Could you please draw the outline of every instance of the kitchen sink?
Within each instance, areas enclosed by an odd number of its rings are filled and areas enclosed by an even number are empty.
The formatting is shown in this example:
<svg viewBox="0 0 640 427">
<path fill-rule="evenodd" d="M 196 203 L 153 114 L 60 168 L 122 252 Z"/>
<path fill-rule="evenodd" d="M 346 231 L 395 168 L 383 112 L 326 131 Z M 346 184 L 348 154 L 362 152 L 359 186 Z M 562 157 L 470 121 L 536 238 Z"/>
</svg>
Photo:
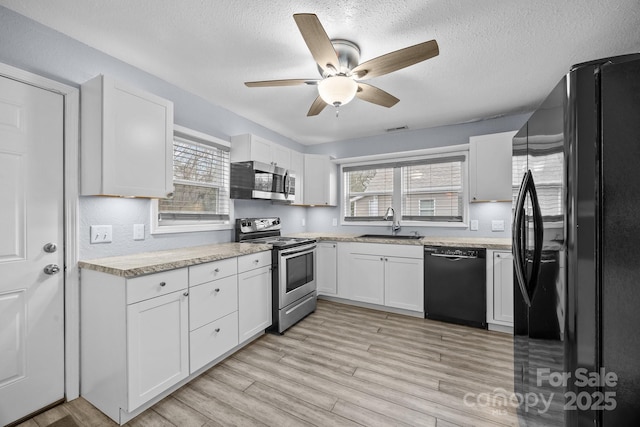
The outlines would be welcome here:
<svg viewBox="0 0 640 427">
<path fill-rule="evenodd" d="M 400 235 L 380 234 L 367 234 L 363 235 L 357 237 L 359 238 L 364 238 L 381 239 L 404 240 L 415 240 L 420 239 L 424 236 L 410 235 Z"/>
</svg>

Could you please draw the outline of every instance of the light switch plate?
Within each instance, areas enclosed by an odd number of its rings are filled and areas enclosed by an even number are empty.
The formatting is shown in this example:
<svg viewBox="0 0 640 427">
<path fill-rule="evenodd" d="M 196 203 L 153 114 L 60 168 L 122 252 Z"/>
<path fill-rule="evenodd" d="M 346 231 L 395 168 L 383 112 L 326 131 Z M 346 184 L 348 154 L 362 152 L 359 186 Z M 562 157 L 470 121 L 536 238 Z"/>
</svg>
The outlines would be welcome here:
<svg viewBox="0 0 640 427">
<path fill-rule="evenodd" d="M 136 240 L 144 240 L 145 238 L 145 228 L 144 224 L 134 224 L 133 227 L 133 239 Z"/>
<path fill-rule="evenodd" d="M 504 220 L 492 220 L 492 225 L 491 223 L 492 229 L 492 231 L 504 231 Z"/>
<path fill-rule="evenodd" d="M 470 223 L 470 230 L 473 231 L 478 231 L 479 225 L 479 221 L 477 220 L 471 220 Z"/>
<path fill-rule="evenodd" d="M 334 226 L 334 227 L 338 225 L 337 222 L 337 218 L 333 218 L 332 221 L 332 226 Z"/>
<path fill-rule="evenodd" d="M 306 226 L 306 220 L 307 219 L 303 218 L 301 220 L 301 226 L 304 226 L 302 227 Z"/>
<path fill-rule="evenodd" d="M 101 243 L 108 243 L 112 242 L 112 225 L 91 225 L 90 228 L 90 244 Z"/>
</svg>

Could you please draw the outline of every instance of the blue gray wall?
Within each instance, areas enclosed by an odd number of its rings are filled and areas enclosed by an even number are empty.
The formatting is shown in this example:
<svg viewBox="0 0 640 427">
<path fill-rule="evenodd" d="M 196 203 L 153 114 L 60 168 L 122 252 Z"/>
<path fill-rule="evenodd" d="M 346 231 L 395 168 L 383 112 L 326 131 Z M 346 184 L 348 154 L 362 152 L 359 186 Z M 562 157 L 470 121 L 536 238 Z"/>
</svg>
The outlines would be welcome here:
<svg viewBox="0 0 640 427">
<path fill-rule="evenodd" d="M 302 152 L 327 154 L 341 158 L 420 149 L 466 143 L 469 136 L 519 129 L 529 115 L 515 115 L 472 123 L 419 130 L 412 130 L 372 137 L 311 146 L 304 146 L 169 83 L 5 8 L 0 5 L 0 62 L 14 66 L 76 87 L 98 74 L 106 74 L 173 101 L 176 123 L 227 140 L 234 134 L 252 133 Z M 227 242 L 233 239 L 232 231 L 189 233 L 149 236 L 150 201 L 141 199 L 122 199 L 91 197 L 81 197 L 79 204 L 80 214 L 80 258 L 85 259 L 212 243 Z M 378 232 L 383 231 L 378 227 L 332 227 L 332 218 L 339 218 L 339 208 L 309 208 L 271 204 L 265 201 L 235 201 L 235 217 L 280 216 L 284 225 L 283 232 L 288 233 L 303 231 L 339 231 L 351 233 Z M 470 218 L 480 220 L 480 230 L 476 232 L 456 229 L 422 228 L 417 231 L 424 235 L 463 235 L 505 237 L 509 236 L 511 210 L 509 203 L 471 205 Z M 89 227 L 89 225 L 113 224 L 113 243 L 89 245 Z M 146 237 L 145 241 L 133 241 L 132 236 L 132 225 L 145 224 Z M 505 219 L 505 233 L 491 233 L 490 219 Z"/>
</svg>

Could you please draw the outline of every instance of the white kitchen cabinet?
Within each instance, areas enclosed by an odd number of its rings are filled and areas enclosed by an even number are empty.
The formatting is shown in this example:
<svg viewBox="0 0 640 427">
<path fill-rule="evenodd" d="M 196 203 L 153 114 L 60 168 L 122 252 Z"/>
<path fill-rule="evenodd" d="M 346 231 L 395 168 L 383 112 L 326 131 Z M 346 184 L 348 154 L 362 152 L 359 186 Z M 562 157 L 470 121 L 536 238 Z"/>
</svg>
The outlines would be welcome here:
<svg viewBox="0 0 640 427">
<path fill-rule="evenodd" d="M 109 77 L 100 75 L 81 85 L 81 195 L 103 195 L 164 198 L 173 193 L 173 105 L 170 101 L 119 82 Z"/>
<path fill-rule="evenodd" d="M 189 375 L 189 363 L 188 292 L 186 288 L 184 290 L 139 302 L 127 306 L 127 324 L 128 410 L 133 410 Z"/>
<path fill-rule="evenodd" d="M 291 149 L 252 134 L 243 134 L 231 137 L 231 152 L 230 156 L 231 162 L 254 161 L 270 164 L 287 169 L 291 169 Z"/>
<path fill-rule="evenodd" d="M 332 162 L 330 157 L 326 155 L 305 154 L 304 159 L 304 171 L 305 175 L 304 184 L 304 204 L 308 205 L 333 206 L 337 206 L 337 167 Z"/>
<path fill-rule="evenodd" d="M 262 332 L 272 324 L 272 289 L 270 252 L 263 252 L 258 254 L 246 255 L 238 258 L 239 271 L 238 278 L 238 342 L 242 343 Z M 267 257 L 269 265 L 264 265 Z"/>
<path fill-rule="evenodd" d="M 493 134 L 474 136 L 470 137 L 469 160 L 469 175 L 470 201 L 474 202 L 499 201 L 511 201 L 512 197 L 512 139 L 516 132 L 505 132 Z"/>
<path fill-rule="evenodd" d="M 389 257 L 385 257 L 385 306 L 399 308 L 414 311 L 422 311 L 424 306 L 424 281 L 423 258 L 411 258 Z"/>
<path fill-rule="evenodd" d="M 338 244 L 338 297 L 346 299 L 417 312 L 422 312 L 424 308 L 423 253 L 423 247 L 419 245 L 401 245 L 354 243 L 342 243 Z"/>
<path fill-rule="evenodd" d="M 132 278 L 126 278 L 86 269 L 81 272 L 82 285 L 81 300 L 81 388 L 83 397 L 114 420 L 123 423 L 132 418 L 132 413 L 140 407 L 189 375 L 188 272 L 186 268 Z"/>
<path fill-rule="evenodd" d="M 304 204 L 304 183 L 305 179 L 304 174 L 304 154 L 298 152 L 294 150 L 291 150 L 291 166 L 290 170 L 295 174 L 295 197 L 294 204 Z"/>
<path fill-rule="evenodd" d="M 513 327 L 513 300 L 514 296 L 513 257 L 511 253 L 507 251 L 487 250 L 487 322 L 491 328 L 507 331 L 504 327 L 509 328 Z M 495 324 L 499 327 L 494 328 Z"/>
<path fill-rule="evenodd" d="M 316 260 L 316 282 L 318 295 L 337 295 L 337 246 L 336 242 L 321 241 L 317 243 Z"/>
</svg>

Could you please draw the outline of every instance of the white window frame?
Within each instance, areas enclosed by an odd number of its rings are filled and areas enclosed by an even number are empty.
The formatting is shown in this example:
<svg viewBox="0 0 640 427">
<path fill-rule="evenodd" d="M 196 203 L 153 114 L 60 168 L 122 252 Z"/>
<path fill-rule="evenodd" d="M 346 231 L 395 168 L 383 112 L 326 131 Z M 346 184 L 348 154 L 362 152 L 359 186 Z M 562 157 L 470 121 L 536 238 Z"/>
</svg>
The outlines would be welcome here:
<svg viewBox="0 0 640 427">
<path fill-rule="evenodd" d="M 159 204 L 157 199 L 153 199 L 151 203 L 150 216 L 150 234 L 154 235 L 163 234 L 209 231 L 228 230 L 234 228 L 234 206 L 232 198 L 229 201 L 229 219 L 222 222 L 214 223 L 209 222 L 197 223 L 166 225 L 160 225 L 158 219 L 159 210 L 158 208 Z M 230 148 L 230 143 L 198 131 L 176 125 L 174 125 L 174 136 L 175 136 L 198 143 L 215 146 L 221 146 Z"/>
<path fill-rule="evenodd" d="M 402 220 L 402 179 L 399 167 L 394 176 L 392 206 L 401 225 L 413 227 L 456 228 L 464 229 L 469 227 L 469 183 L 468 178 L 469 144 L 462 144 L 452 146 L 410 151 L 399 153 L 387 154 L 340 159 L 340 188 L 340 221 L 340 225 L 349 226 L 372 226 L 387 227 L 391 225 L 389 221 L 344 221 L 345 203 L 345 195 L 344 168 L 356 166 L 369 166 L 373 168 L 377 165 L 387 164 L 391 162 L 415 161 L 460 156 L 464 157 L 462 168 L 462 191 L 463 209 L 461 222 L 426 221 Z"/>
</svg>

